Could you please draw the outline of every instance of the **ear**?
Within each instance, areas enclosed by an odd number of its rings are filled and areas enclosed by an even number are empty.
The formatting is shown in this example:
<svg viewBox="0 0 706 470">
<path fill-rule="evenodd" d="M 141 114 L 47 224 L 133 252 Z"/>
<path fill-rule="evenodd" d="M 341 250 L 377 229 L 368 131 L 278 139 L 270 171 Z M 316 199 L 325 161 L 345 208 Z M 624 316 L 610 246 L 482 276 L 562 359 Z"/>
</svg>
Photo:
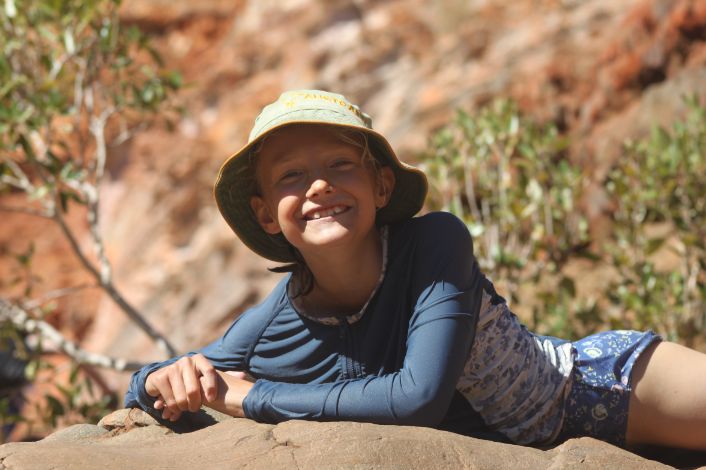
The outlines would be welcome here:
<svg viewBox="0 0 706 470">
<path fill-rule="evenodd" d="M 281 232 L 281 229 L 276 218 L 272 214 L 271 210 L 267 205 L 262 197 L 258 196 L 252 196 L 250 200 L 250 205 L 254 213 L 259 224 L 266 233 L 273 235 Z"/>
<path fill-rule="evenodd" d="M 380 169 L 378 177 L 375 204 L 378 209 L 385 207 L 388 204 L 395 186 L 395 178 L 394 171 L 389 166 L 385 166 Z"/>
</svg>

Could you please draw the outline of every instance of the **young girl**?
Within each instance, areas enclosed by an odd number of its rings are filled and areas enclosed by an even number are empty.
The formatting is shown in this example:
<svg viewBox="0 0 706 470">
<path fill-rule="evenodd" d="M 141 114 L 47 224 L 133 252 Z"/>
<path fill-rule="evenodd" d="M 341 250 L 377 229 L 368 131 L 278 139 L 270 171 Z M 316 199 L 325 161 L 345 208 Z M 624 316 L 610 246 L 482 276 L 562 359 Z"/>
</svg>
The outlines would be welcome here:
<svg viewBox="0 0 706 470">
<path fill-rule="evenodd" d="M 422 172 L 399 161 L 384 137 L 372 130 L 370 118 L 340 95 L 316 90 L 286 91 L 258 116 L 247 145 L 224 163 L 215 186 L 215 196 L 222 215 L 245 244 L 265 258 L 287 264 L 276 270 L 290 272 L 263 302 L 242 314 L 218 341 L 185 356 L 146 366 L 134 375 L 124 404 L 138 406 L 157 417 L 174 421 L 204 405 L 229 414 L 271 423 L 292 419 L 365 421 L 377 423 L 428 426 L 522 444 L 543 445 L 578 436 L 591 436 L 620 445 L 655 444 L 706 450 L 706 355 L 663 341 L 651 332 L 616 331 L 597 334 L 573 343 L 533 334 L 520 324 L 474 261 L 471 237 L 464 224 L 450 213 L 433 213 L 412 217 L 421 209 L 428 185 Z"/>
</svg>

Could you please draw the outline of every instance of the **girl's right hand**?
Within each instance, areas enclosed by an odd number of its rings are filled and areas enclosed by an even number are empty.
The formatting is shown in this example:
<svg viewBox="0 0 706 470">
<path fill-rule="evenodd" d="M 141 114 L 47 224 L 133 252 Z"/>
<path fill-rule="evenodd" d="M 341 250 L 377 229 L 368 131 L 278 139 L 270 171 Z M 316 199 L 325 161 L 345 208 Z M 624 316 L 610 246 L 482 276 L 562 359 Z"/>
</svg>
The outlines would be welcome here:
<svg viewBox="0 0 706 470">
<path fill-rule="evenodd" d="M 145 384 L 145 390 L 151 396 L 156 398 L 154 405 L 155 410 L 162 410 L 162 417 L 175 422 L 183 411 L 197 412 L 202 405 L 216 399 L 217 395 L 217 373 L 209 361 L 201 353 L 188 357 L 184 357 L 173 363 L 148 375 Z"/>
</svg>

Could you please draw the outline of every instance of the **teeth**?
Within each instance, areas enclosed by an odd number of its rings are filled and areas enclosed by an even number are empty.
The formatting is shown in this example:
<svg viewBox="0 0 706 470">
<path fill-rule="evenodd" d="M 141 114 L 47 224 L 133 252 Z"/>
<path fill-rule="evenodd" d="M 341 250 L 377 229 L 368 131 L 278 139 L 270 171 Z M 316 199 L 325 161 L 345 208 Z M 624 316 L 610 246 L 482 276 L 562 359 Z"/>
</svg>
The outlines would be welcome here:
<svg viewBox="0 0 706 470">
<path fill-rule="evenodd" d="M 317 211 L 312 214 L 311 218 L 314 220 L 319 219 L 323 217 L 326 217 L 344 212 L 345 208 L 341 206 L 337 206 L 330 209 L 328 209 L 324 211 Z"/>
</svg>

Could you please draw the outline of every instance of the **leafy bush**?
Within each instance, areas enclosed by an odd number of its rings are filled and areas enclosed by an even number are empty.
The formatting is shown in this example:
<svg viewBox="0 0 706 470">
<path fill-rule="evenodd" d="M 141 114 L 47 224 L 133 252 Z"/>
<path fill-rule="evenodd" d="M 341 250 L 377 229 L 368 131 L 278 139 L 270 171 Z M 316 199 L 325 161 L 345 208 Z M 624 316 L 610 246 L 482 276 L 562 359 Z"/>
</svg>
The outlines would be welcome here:
<svg viewBox="0 0 706 470">
<path fill-rule="evenodd" d="M 508 294 L 514 309 L 538 332 L 573 338 L 599 328 L 654 329 L 671 339 L 692 345 L 703 328 L 706 315 L 706 129 L 706 110 L 695 97 L 685 100 L 690 111 L 685 120 L 676 123 L 669 129 L 656 127 L 648 138 L 625 144 L 624 152 L 603 184 L 612 197 L 615 210 L 611 235 L 603 240 L 591 240 L 579 205 L 587 179 L 565 157 L 566 142 L 552 125 L 541 125 L 520 114 L 512 102 L 500 100 L 471 114 L 459 111 L 454 121 L 435 134 L 420 161 L 430 180 L 429 210 L 449 210 L 465 221 L 474 237 L 476 255 L 483 270 Z M 567 265 L 579 258 L 591 260 L 593 268 L 610 267 L 610 280 L 594 292 L 578 294 L 576 275 L 568 275 Z"/>
<path fill-rule="evenodd" d="M 689 111 L 685 120 L 674 123 L 670 129 L 655 127 L 647 139 L 626 143 L 625 153 L 610 174 L 606 186 L 616 202 L 614 232 L 609 257 L 619 276 L 610 288 L 610 298 L 622 315 L 623 321 L 637 328 L 654 328 L 670 338 L 690 344 L 703 329 L 706 315 L 706 178 L 706 108 L 700 106 L 696 97 L 684 99 Z"/>
<path fill-rule="evenodd" d="M 521 300 L 524 305 L 532 305 L 534 326 L 546 333 L 572 335 L 572 326 L 566 320 L 574 306 L 569 309 L 566 299 L 575 296 L 574 280 L 562 274 L 562 267 L 574 254 L 585 250 L 587 238 L 587 222 L 576 206 L 583 192 L 583 182 L 579 169 L 569 164 L 565 157 L 567 143 L 553 126 L 540 125 L 522 116 L 513 102 L 501 99 L 472 115 L 460 110 L 454 121 L 434 135 L 427 150 L 421 157 L 421 165 L 430 180 L 430 193 L 427 203 L 431 210 L 448 210 L 464 220 L 474 238 L 474 251 L 481 267 L 487 275 L 502 285 L 501 291 L 509 296 L 513 304 L 519 301 L 519 292 L 529 285 L 535 292 L 530 303 L 526 297 Z"/>
</svg>

